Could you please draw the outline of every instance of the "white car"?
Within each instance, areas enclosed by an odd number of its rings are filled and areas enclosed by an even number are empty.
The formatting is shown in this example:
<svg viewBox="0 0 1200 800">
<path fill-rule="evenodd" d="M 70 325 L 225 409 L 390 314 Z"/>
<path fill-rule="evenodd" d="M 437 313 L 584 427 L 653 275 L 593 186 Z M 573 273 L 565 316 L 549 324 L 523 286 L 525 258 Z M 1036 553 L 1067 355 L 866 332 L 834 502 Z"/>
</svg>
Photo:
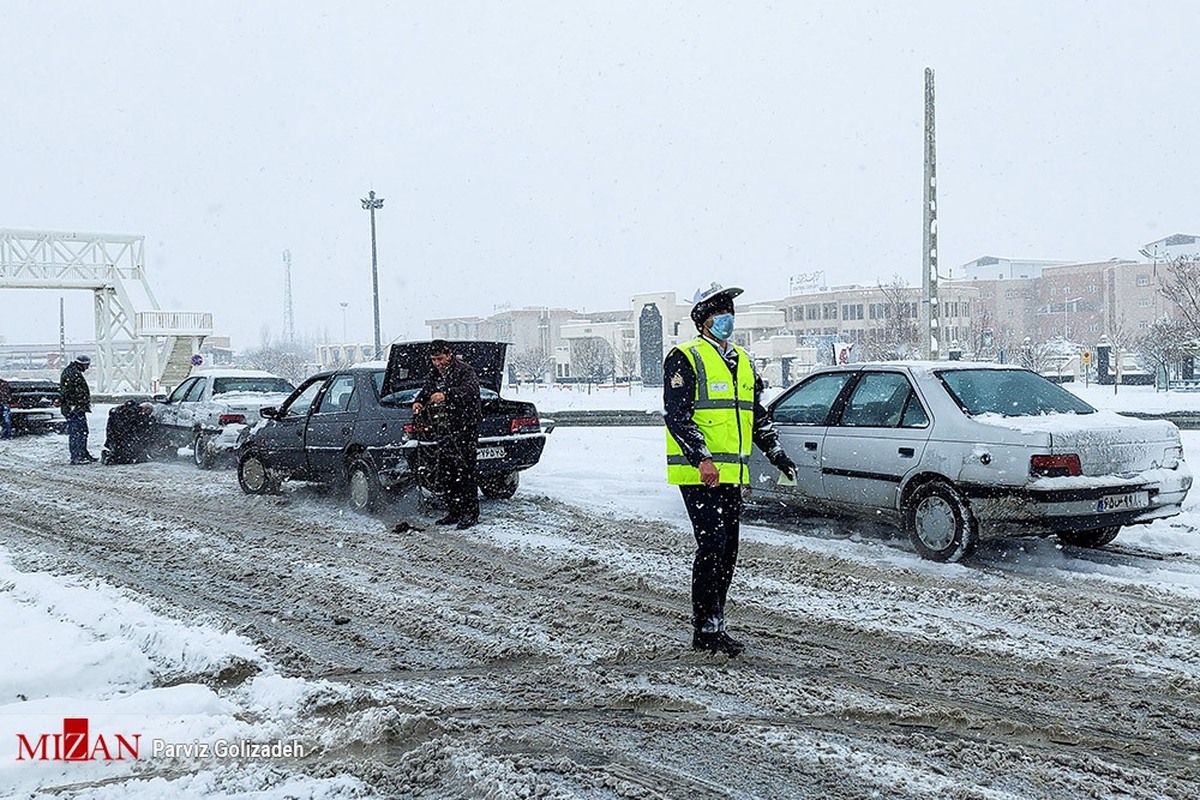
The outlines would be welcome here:
<svg viewBox="0 0 1200 800">
<path fill-rule="evenodd" d="M 154 405 L 154 417 L 162 432 L 167 446 L 176 448 L 190 447 L 195 463 L 202 469 L 210 469 L 222 453 L 231 451 L 236 447 L 242 430 L 262 420 L 261 409 L 279 405 L 296 388 L 289 381 L 266 371 L 228 368 L 208 368 L 194 371 L 165 398 Z"/>
<path fill-rule="evenodd" d="M 755 449 L 750 460 L 754 498 L 851 517 L 886 520 L 902 526 L 923 558 L 952 562 L 968 556 L 980 540 L 1009 536 L 1055 535 L 1066 544 L 1098 548 L 1114 540 L 1121 527 L 1176 515 L 1192 483 L 1192 473 L 1184 460 L 1178 428 L 1168 421 L 1142 420 L 1097 410 L 1063 388 L 1030 371 L 1010 366 L 964 362 L 910 362 L 847 365 L 816 370 L 767 407 L 785 450 L 798 467 L 794 486 Z"/>
</svg>

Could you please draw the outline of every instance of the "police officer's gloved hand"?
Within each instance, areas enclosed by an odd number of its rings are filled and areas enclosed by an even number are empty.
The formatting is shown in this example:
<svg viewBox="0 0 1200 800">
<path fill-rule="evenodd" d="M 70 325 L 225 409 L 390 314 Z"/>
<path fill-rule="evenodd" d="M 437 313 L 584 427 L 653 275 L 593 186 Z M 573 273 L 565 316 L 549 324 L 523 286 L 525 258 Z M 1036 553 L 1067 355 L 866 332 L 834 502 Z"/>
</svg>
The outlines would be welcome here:
<svg viewBox="0 0 1200 800">
<path fill-rule="evenodd" d="M 796 480 L 796 464 L 784 453 L 780 451 L 772 458 L 772 464 L 791 480 Z"/>
</svg>

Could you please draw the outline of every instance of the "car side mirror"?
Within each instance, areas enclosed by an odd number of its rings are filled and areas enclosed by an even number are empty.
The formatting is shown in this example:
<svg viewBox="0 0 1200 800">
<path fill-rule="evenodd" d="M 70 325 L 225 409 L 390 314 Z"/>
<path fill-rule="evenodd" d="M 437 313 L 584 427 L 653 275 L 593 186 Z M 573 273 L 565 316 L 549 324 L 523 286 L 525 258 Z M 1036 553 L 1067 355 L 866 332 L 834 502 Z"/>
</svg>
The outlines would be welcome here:
<svg viewBox="0 0 1200 800">
<path fill-rule="evenodd" d="M 260 414 L 263 418 L 272 419 L 277 419 L 279 416 L 279 409 L 275 407 L 267 407 L 260 410 Z"/>
<path fill-rule="evenodd" d="M 162 393 L 158 393 L 160 394 L 155 394 L 151 397 L 152 401 L 159 403 L 165 403 L 167 400 L 167 395 Z"/>
</svg>

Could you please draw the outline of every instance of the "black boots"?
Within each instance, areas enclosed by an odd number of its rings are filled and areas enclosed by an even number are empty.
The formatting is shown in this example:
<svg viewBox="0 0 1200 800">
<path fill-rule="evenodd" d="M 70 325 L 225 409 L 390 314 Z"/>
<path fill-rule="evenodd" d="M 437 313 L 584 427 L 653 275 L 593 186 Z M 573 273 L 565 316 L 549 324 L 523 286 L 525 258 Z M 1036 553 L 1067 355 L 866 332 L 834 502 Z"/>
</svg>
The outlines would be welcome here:
<svg viewBox="0 0 1200 800">
<path fill-rule="evenodd" d="M 694 650 L 723 653 L 730 657 L 735 657 L 744 651 L 745 645 L 741 642 L 730 637 L 723 631 L 710 633 L 695 631 L 693 636 L 692 645 Z"/>
</svg>

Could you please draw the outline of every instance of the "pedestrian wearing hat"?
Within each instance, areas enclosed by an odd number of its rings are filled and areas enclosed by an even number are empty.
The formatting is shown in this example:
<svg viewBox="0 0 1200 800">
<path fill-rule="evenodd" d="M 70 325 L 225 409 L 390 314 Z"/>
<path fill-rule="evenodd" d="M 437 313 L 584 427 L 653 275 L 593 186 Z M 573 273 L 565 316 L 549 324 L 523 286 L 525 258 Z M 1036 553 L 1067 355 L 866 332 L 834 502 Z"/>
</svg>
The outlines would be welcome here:
<svg viewBox="0 0 1200 800">
<path fill-rule="evenodd" d="M 88 426 L 86 416 L 91 410 L 90 390 L 83 373 L 90 367 L 91 360 L 89 356 L 81 354 L 63 369 L 60 376 L 60 409 L 66 419 L 67 430 L 71 464 L 88 464 L 97 460 L 88 450 Z"/>
<path fill-rule="evenodd" d="M 778 437 L 761 404 L 762 384 L 746 351 L 731 342 L 735 315 L 734 298 L 743 291 L 738 288 L 724 288 L 717 284 L 697 292 L 691 316 L 700 335 L 670 350 L 664 364 L 664 398 L 668 483 L 679 486 L 692 526 L 697 547 L 692 569 L 693 649 L 735 656 L 743 652 L 745 644 L 727 635 L 724 608 L 737 559 L 743 486 L 749 485 L 751 443 L 759 447 L 774 466 L 794 480 L 795 465 L 778 443 Z"/>
</svg>

